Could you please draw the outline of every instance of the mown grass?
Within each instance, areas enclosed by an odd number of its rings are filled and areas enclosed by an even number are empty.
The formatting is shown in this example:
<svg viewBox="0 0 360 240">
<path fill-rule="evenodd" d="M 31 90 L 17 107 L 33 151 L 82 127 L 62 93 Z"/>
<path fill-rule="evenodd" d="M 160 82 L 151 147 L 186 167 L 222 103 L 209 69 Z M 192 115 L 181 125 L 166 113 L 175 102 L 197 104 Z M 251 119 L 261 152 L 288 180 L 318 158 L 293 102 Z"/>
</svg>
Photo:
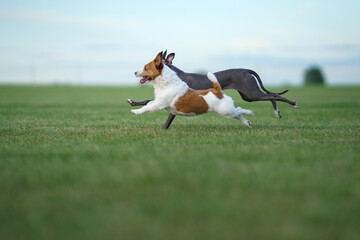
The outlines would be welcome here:
<svg viewBox="0 0 360 240">
<path fill-rule="evenodd" d="M 302 109 L 295 109 L 286 103 L 278 103 L 283 119 L 276 119 L 270 102 L 245 103 L 234 91 L 225 91 L 234 98 L 236 105 L 253 110 L 256 115 L 248 118 L 254 126 L 250 130 L 238 121 L 210 114 L 194 118 L 177 117 L 168 131 L 161 128 L 168 114 L 165 110 L 140 116 L 133 116 L 125 99 L 143 100 L 153 98 L 152 88 L 146 87 L 133 88 L 105 87 L 42 87 L 0 86 L 0 239 L 229 239 L 358 239 L 360 232 L 360 165 L 359 161 L 360 105 L 360 88 L 294 88 L 284 96 L 298 102 Z"/>
</svg>

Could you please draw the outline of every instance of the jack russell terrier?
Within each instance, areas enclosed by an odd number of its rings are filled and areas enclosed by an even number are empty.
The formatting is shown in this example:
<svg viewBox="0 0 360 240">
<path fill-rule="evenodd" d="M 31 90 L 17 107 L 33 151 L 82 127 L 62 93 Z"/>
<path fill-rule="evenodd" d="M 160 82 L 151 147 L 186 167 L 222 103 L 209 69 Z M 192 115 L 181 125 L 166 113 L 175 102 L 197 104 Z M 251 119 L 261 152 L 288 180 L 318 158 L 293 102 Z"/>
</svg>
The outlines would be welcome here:
<svg viewBox="0 0 360 240">
<path fill-rule="evenodd" d="M 131 110 L 133 114 L 138 115 L 163 109 L 167 109 L 170 113 L 174 115 L 193 116 L 211 112 L 214 112 L 227 118 L 234 118 L 240 120 L 242 123 L 251 128 L 251 123 L 242 116 L 242 114 L 253 115 L 252 111 L 244 109 L 240 107 L 235 108 L 232 98 L 226 95 L 222 92 L 221 87 L 214 74 L 209 72 L 207 75 L 208 79 L 212 82 L 213 87 L 206 90 L 195 90 L 189 87 L 185 82 L 180 79 L 176 73 L 163 63 L 162 58 L 163 53 L 160 52 L 155 59 L 144 66 L 143 70 L 135 72 L 136 77 L 142 77 L 139 83 L 143 84 L 148 81 L 152 82 L 154 86 L 155 100 L 148 102 L 146 105 L 139 109 Z"/>
</svg>

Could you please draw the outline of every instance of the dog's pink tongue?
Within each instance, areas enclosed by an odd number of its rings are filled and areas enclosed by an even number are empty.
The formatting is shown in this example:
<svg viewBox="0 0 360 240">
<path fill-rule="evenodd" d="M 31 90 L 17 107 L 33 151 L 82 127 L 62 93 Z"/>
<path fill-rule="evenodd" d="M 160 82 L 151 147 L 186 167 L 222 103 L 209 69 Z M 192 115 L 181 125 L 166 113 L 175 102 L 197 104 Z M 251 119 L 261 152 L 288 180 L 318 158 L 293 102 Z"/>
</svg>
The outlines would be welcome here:
<svg viewBox="0 0 360 240">
<path fill-rule="evenodd" d="M 143 84 L 150 78 L 146 76 L 147 77 L 143 77 L 140 81 L 141 84 Z"/>
</svg>

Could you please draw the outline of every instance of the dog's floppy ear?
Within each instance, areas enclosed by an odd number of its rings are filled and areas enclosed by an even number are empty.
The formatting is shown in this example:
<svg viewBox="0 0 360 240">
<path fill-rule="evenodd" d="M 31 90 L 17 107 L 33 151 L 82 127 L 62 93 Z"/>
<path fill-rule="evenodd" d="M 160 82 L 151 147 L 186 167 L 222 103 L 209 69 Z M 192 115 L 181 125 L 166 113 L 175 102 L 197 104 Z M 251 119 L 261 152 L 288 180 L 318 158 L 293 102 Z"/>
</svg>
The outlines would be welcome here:
<svg viewBox="0 0 360 240">
<path fill-rule="evenodd" d="M 165 61 L 166 60 L 167 50 L 165 50 L 165 51 L 162 55 L 162 60 Z"/>
<path fill-rule="evenodd" d="M 163 68 L 163 64 L 162 59 L 163 52 L 159 52 L 156 57 L 154 61 L 156 66 L 156 68 L 161 69 Z"/>
<path fill-rule="evenodd" d="M 175 56 L 175 53 L 170 53 L 167 57 L 165 63 L 166 65 L 170 66 L 171 65 L 173 60 Z"/>
</svg>

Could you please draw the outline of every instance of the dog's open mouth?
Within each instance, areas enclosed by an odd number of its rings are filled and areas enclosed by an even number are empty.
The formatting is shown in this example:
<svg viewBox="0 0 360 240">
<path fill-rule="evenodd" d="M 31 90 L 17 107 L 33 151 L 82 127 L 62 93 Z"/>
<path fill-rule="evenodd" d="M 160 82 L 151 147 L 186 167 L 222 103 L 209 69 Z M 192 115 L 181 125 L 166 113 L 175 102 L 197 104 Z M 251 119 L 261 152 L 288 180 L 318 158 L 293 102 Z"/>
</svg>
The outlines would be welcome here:
<svg viewBox="0 0 360 240">
<path fill-rule="evenodd" d="M 152 79 L 151 78 L 150 76 L 144 76 L 140 81 L 141 84 L 143 84 L 147 81 Z"/>
</svg>

